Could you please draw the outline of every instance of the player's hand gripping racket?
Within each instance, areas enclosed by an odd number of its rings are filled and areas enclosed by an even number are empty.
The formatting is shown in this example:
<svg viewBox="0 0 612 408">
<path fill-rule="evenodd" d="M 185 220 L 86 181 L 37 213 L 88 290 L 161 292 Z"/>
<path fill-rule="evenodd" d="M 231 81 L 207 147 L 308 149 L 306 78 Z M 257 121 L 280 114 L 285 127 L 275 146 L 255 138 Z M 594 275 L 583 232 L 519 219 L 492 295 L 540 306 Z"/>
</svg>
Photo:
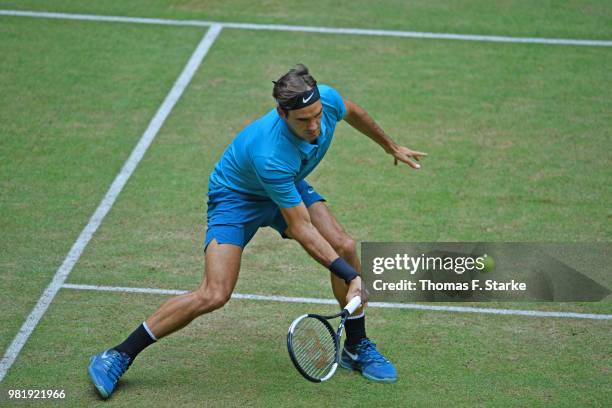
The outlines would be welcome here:
<svg viewBox="0 0 612 408">
<path fill-rule="evenodd" d="M 340 357 L 340 341 L 346 320 L 361 304 L 361 297 L 355 296 L 340 313 L 330 316 L 323 316 L 315 314 L 305 314 L 294 320 L 289 328 L 287 339 L 288 352 L 293 363 L 299 372 L 307 379 L 313 382 L 321 382 L 330 379 L 336 371 Z M 342 318 L 336 332 L 328 321 L 338 317 Z"/>
</svg>

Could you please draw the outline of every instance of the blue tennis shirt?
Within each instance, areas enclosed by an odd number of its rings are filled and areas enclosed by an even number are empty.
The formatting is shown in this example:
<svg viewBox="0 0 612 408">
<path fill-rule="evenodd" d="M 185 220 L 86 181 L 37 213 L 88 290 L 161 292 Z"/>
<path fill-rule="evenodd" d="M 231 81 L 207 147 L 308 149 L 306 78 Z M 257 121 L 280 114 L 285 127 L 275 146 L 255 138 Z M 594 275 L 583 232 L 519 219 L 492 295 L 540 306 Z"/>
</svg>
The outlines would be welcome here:
<svg viewBox="0 0 612 408">
<path fill-rule="evenodd" d="M 274 109 L 242 130 L 224 152 L 212 171 L 209 181 L 209 195 L 227 189 L 248 195 L 271 199 L 281 208 L 293 207 L 303 202 L 295 185 L 309 175 L 323 158 L 331 143 L 337 122 L 343 119 L 346 109 L 342 98 L 336 90 L 326 85 L 318 85 L 323 110 L 320 133 L 314 145 L 296 136 Z"/>
</svg>

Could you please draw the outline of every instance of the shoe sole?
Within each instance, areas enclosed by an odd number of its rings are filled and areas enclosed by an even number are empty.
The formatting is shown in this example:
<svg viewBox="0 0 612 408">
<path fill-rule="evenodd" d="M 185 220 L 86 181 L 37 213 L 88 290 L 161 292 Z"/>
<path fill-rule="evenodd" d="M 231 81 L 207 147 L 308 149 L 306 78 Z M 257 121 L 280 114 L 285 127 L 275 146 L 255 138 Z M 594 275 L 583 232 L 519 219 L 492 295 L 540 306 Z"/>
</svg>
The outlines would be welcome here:
<svg viewBox="0 0 612 408">
<path fill-rule="evenodd" d="M 346 363 L 342 360 L 340 360 L 339 364 L 342 368 L 346 369 L 360 372 L 364 377 L 372 381 L 383 383 L 393 383 L 397 381 L 397 378 L 383 378 L 375 377 L 366 373 L 365 374 L 362 370 L 351 363 L 349 364 Z"/>
</svg>

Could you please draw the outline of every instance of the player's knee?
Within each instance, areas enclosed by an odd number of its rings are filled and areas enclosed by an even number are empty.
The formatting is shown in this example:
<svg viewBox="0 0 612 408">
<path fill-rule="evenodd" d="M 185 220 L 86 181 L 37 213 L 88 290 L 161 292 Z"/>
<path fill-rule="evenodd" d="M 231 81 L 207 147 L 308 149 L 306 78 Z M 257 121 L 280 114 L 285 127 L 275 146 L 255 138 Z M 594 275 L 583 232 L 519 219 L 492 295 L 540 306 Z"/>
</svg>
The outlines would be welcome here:
<svg viewBox="0 0 612 408">
<path fill-rule="evenodd" d="M 220 308 L 224 306 L 229 300 L 231 296 L 231 292 L 227 291 L 222 290 L 218 291 L 217 291 L 212 295 L 211 300 L 211 306 L 213 310 L 219 309 Z"/>
<path fill-rule="evenodd" d="M 196 308 L 199 314 L 206 313 L 220 308 L 224 306 L 229 300 L 231 296 L 231 291 L 226 290 L 222 288 L 211 288 L 209 287 L 204 290 L 199 290 L 195 292 L 196 298 Z"/>
<path fill-rule="evenodd" d="M 348 259 L 352 258 L 356 253 L 356 243 L 350 236 L 346 235 L 341 238 L 338 244 L 336 250 L 343 258 Z"/>
</svg>

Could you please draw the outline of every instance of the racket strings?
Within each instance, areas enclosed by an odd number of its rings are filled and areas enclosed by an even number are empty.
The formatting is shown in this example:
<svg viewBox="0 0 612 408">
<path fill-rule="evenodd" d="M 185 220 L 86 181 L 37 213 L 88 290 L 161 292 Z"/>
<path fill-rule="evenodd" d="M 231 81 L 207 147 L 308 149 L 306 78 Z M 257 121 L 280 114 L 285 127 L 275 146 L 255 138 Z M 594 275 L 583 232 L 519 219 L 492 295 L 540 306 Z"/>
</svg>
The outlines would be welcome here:
<svg viewBox="0 0 612 408">
<path fill-rule="evenodd" d="M 322 378 L 328 374 L 336 359 L 336 352 L 335 335 L 323 322 L 315 318 L 304 318 L 296 327 L 293 334 L 292 345 L 296 359 L 300 367 L 309 375 L 315 378 Z"/>
<path fill-rule="evenodd" d="M 306 328 L 297 338 L 295 343 L 297 346 L 298 355 L 302 356 L 306 356 L 312 359 L 319 359 L 325 357 L 331 352 L 335 352 L 335 346 L 328 341 L 329 336 L 328 332 L 324 326 L 320 324 L 317 324 L 319 330 L 315 330 L 311 327 Z"/>
<path fill-rule="evenodd" d="M 304 350 L 302 352 L 298 352 L 298 362 L 307 374 L 316 378 L 322 378 L 327 374 L 335 361 L 335 352 L 326 349 L 316 342 L 312 342 L 304 346 Z"/>
<path fill-rule="evenodd" d="M 335 361 L 335 354 L 334 358 L 330 359 L 325 355 L 321 353 L 317 353 L 316 355 L 312 356 L 312 347 L 314 347 L 314 343 L 307 346 L 311 349 L 307 350 L 306 348 L 298 357 L 300 364 L 307 372 L 314 377 L 324 376 L 328 371 L 331 367 Z"/>
</svg>

